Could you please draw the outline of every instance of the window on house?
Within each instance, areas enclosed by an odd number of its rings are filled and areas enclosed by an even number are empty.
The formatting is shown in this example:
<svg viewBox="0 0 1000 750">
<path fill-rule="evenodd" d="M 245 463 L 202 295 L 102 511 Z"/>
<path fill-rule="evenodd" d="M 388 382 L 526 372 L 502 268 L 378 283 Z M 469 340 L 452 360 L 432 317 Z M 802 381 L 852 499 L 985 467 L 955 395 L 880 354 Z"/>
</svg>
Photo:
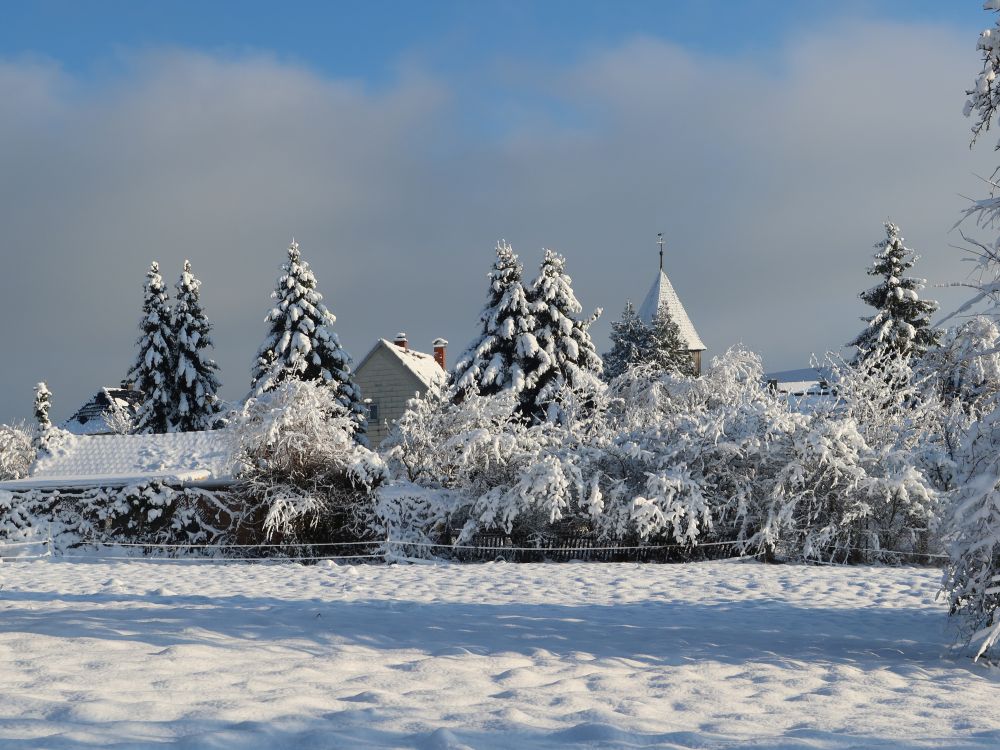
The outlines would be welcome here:
<svg viewBox="0 0 1000 750">
<path fill-rule="evenodd" d="M 368 422 L 378 422 L 379 418 L 379 412 L 378 403 L 371 402 L 367 404 L 368 410 Z"/>
</svg>

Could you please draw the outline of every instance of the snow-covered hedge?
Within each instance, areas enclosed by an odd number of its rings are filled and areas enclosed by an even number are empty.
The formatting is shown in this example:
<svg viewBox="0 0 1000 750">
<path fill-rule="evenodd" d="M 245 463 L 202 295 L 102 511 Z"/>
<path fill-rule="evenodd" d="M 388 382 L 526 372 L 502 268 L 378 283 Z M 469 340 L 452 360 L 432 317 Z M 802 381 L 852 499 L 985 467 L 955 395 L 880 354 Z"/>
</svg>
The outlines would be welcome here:
<svg viewBox="0 0 1000 750">
<path fill-rule="evenodd" d="M 529 543 L 567 528 L 609 539 L 695 545 L 713 540 L 737 540 L 745 550 L 805 558 L 886 559 L 898 552 L 926 552 L 932 544 L 940 499 L 928 469 L 940 468 L 941 456 L 920 446 L 935 443 L 924 432 L 937 424 L 938 399 L 921 399 L 907 360 L 899 356 L 855 367 L 835 365 L 837 396 L 807 412 L 766 387 L 759 357 L 737 348 L 717 359 L 701 379 L 633 368 L 598 391 L 560 393 L 559 421 L 524 422 L 512 397 L 467 395 L 461 400 L 446 390 L 432 390 L 414 401 L 383 448 L 395 483 L 379 492 L 378 531 L 391 537 L 441 542 L 456 528 L 459 544 L 484 531 L 498 531 Z"/>
<path fill-rule="evenodd" d="M 175 554 L 174 545 L 200 545 L 224 542 L 233 528 L 238 511 L 226 494 L 195 488 L 175 489 L 154 482 L 118 488 L 99 488 L 68 492 L 34 490 L 14 493 L 0 492 L 0 539 L 11 541 L 27 541 L 51 539 L 54 551 L 127 543 L 150 545 L 160 555 Z"/>
</svg>

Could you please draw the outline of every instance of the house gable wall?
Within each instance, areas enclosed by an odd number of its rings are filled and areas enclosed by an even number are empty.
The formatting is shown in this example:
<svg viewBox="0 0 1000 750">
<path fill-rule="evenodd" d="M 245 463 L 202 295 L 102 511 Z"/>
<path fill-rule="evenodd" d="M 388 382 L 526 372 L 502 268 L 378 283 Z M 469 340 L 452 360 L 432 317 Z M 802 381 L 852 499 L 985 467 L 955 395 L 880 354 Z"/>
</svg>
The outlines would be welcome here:
<svg viewBox="0 0 1000 750">
<path fill-rule="evenodd" d="M 428 389 L 415 375 L 402 364 L 399 358 L 386 351 L 384 345 L 378 345 L 375 351 L 363 362 L 354 375 L 355 382 L 360 386 L 363 399 L 368 400 L 377 407 L 378 418 L 369 422 L 368 435 L 372 447 L 377 447 L 388 435 L 393 423 L 401 417 L 405 411 L 407 401 L 417 395 L 422 395 Z"/>
</svg>

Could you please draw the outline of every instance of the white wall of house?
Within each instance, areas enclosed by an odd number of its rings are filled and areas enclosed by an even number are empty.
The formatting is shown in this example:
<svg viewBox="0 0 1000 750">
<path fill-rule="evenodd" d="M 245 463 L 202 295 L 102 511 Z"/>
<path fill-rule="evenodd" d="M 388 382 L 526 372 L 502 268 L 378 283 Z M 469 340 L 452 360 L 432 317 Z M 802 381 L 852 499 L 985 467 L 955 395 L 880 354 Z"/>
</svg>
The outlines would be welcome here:
<svg viewBox="0 0 1000 750">
<path fill-rule="evenodd" d="M 363 399 L 371 399 L 371 403 L 377 410 L 377 421 L 369 419 L 368 436 L 373 449 L 387 437 L 394 421 L 399 419 L 404 413 L 407 401 L 417 395 L 421 395 L 426 392 L 427 386 L 408 369 L 398 358 L 382 346 L 377 346 L 355 372 L 355 382 L 360 386 Z"/>
</svg>

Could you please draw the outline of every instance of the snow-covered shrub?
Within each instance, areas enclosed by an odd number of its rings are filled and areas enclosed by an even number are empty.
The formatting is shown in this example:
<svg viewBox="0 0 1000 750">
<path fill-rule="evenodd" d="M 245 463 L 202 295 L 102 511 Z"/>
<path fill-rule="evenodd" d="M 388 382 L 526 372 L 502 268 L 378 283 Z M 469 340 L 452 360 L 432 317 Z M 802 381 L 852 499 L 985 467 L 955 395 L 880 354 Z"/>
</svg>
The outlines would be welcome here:
<svg viewBox="0 0 1000 750">
<path fill-rule="evenodd" d="M 69 492 L 35 490 L 5 494 L 0 500 L 0 538 L 17 541 L 50 538 L 56 552 L 93 544 L 197 545 L 225 542 L 231 534 L 236 516 L 233 500 L 224 493 L 198 488 L 170 488 L 156 481 L 117 488 L 98 488 Z M 157 554 L 171 554 L 174 548 L 169 546 L 156 550 Z"/>
<path fill-rule="evenodd" d="M 933 542 L 932 533 L 939 519 L 939 494 L 929 476 L 930 469 L 940 469 L 941 456 L 932 448 L 940 403 L 934 397 L 923 399 L 921 386 L 911 369 L 908 355 L 888 351 L 862 359 L 852 365 L 831 357 L 826 364 L 834 396 L 797 419 L 781 445 L 781 466 L 773 481 L 761 525 L 752 543 L 759 548 L 772 549 L 796 556 L 859 560 L 894 559 L 893 552 L 926 553 Z"/>
<path fill-rule="evenodd" d="M 240 532 L 253 538 L 302 543 L 332 542 L 370 538 L 374 491 L 384 480 L 385 468 L 380 456 L 355 442 L 356 418 L 341 402 L 337 389 L 320 381 L 289 380 L 247 402 L 232 426 L 240 466 L 238 492 L 245 504 Z"/>
<path fill-rule="evenodd" d="M 941 396 L 947 401 L 957 400 L 965 411 L 975 418 L 991 410 L 1000 392 L 1000 329 L 994 321 L 985 316 L 976 316 L 948 330 L 937 347 L 930 349 L 921 359 L 919 367 L 938 384 Z"/>
<path fill-rule="evenodd" d="M 971 425 L 960 450 L 960 485 L 953 503 L 946 536 L 950 560 L 944 584 L 949 596 L 952 613 L 961 617 L 965 634 L 976 649 L 976 658 L 987 652 L 1000 638 L 1000 486 L 1000 406 Z"/>
<path fill-rule="evenodd" d="M 32 443 L 31 432 L 22 424 L 7 425 L 3 423 L 0 427 L 0 481 L 20 479 L 26 476 L 31 463 L 35 457 L 35 449 Z"/>
<path fill-rule="evenodd" d="M 426 489 L 439 490 L 436 503 L 425 493 L 382 493 L 398 504 L 419 495 L 422 513 L 416 514 L 390 507 L 381 511 L 397 518 L 421 516 L 425 532 L 461 526 L 460 541 L 480 531 L 497 530 L 524 540 L 536 540 L 562 527 L 617 538 L 669 538 L 688 544 L 712 531 L 714 514 L 735 505 L 733 487 L 750 493 L 752 486 L 737 457 L 739 441 L 719 440 L 728 428 L 739 433 L 741 419 L 753 422 L 752 432 L 768 423 L 756 414 L 734 417 L 726 413 L 731 390 L 741 388 L 767 395 L 761 384 L 759 360 L 748 369 L 735 353 L 702 381 L 673 374 L 658 376 L 650 369 L 632 369 L 607 387 L 560 391 L 555 402 L 560 419 L 525 425 L 513 394 L 487 397 L 471 394 L 458 403 L 445 391 L 433 390 L 413 402 L 384 447 L 393 475 Z"/>
<path fill-rule="evenodd" d="M 457 402 L 449 390 L 433 387 L 420 398 L 414 399 L 383 447 L 394 476 L 440 492 L 438 503 L 429 503 L 427 495 L 421 495 L 419 502 L 427 506 L 422 515 L 425 535 L 435 529 L 446 530 L 453 525 L 463 525 L 462 540 L 485 528 L 495 528 L 520 535 L 541 531 L 543 524 L 538 519 L 559 520 L 564 497 L 551 493 L 552 487 L 536 487 L 528 481 L 552 444 L 551 436 L 561 431 L 552 424 L 527 425 L 518 411 L 519 403 L 516 393 L 505 391 L 488 397 L 471 391 Z M 384 494 L 380 506 L 384 524 L 389 524 L 391 518 L 413 513 L 392 507 L 410 499 L 412 494 Z"/>
<path fill-rule="evenodd" d="M 634 531 L 642 538 L 656 538 L 690 545 L 721 534 L 727 538 L 745 539 L 753 535 L 753 512 L 761 503 L 780 455 L 771 445 L 782 438 L 794 416 L 783 401 L 765 387 L 759 357 L 743 349 L 733 349 L 715 360 L 702 378 L 695 379 L 676 374 L 654 375 L 648 370 L 633 370 L 610 384 L 619 411 L 612 410 L 611 437 L 599 461 L 601 494 L 606 495 L 604 514 L 597 525 L 605 535 L 618 536 Z"/>
</svg>

